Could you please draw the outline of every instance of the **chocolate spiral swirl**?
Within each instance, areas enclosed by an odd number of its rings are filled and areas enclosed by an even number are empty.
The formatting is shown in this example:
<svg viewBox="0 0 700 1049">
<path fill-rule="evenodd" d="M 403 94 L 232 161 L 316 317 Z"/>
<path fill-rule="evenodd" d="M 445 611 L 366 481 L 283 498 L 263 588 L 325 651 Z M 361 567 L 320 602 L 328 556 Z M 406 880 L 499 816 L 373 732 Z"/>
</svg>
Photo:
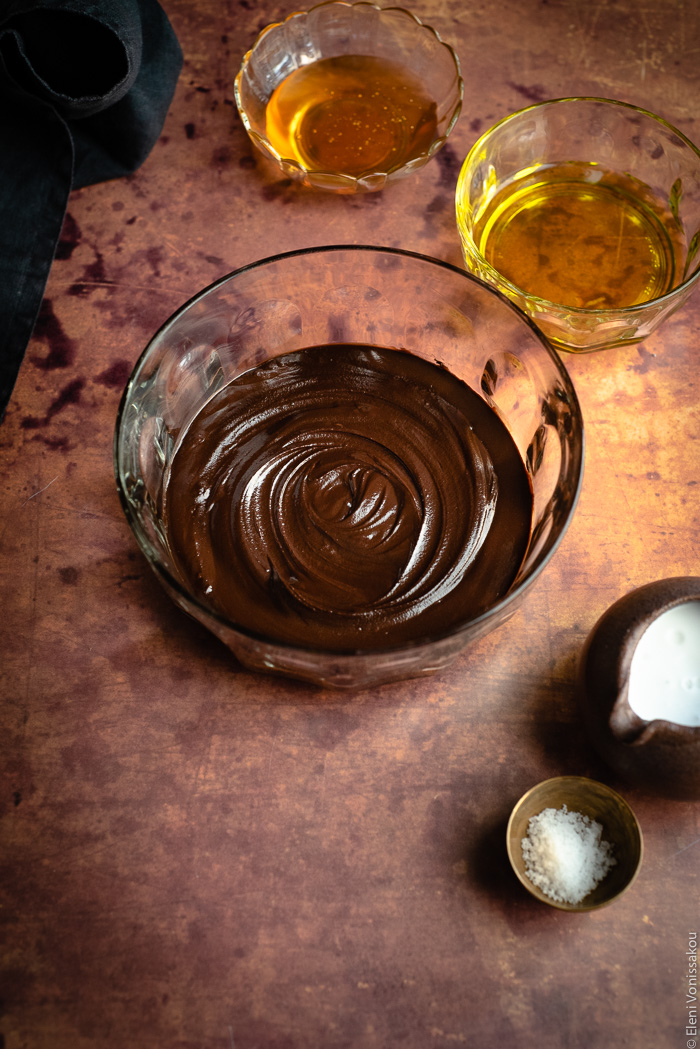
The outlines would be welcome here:
<svg viewBox="0 0 700 1049">
<path fill-rule="evenodd" d="M 442 368 L 404 352 L 357 346 L 309 348 L 274 359 L 238 378 L 213 397 L 196 419 L 175 455 L 166 491 L 165 521 L 171 547 L 188 586 L 222 615 L 256 633 L 282 641 L 341 650 L 388 647 L 446 628 L 488 606 L 508 588 L 523 555 L 529 532 L 531 497 L 525 469 L 502 423 L 478 396 Z"/>
</svg>

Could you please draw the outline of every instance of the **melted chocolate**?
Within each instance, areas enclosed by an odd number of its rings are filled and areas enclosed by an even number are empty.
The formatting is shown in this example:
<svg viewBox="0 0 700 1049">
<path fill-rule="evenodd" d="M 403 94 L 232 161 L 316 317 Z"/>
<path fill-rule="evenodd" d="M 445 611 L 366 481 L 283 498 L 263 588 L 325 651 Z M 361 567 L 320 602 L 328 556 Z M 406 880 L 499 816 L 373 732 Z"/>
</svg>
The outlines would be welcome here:
<svg viewBox="0 0 700 1049">
<path fill-rule="evenodd" d="M 430 635 L 440 635 L 491 607 L 512 585 L 529 541 L 533 497 L 524 464 L 503 423 L 478 395 L 443 368 L 403 351 L 352 345 L 312 347 L 281 356 L 243 374 L 217 393 L 198 414 L 174 456 L 166 489 L 163 523 L 185 585 L 206 605 L 253 634 L 301 646 L 346 651 L 394 647 Z"/>
</svg>

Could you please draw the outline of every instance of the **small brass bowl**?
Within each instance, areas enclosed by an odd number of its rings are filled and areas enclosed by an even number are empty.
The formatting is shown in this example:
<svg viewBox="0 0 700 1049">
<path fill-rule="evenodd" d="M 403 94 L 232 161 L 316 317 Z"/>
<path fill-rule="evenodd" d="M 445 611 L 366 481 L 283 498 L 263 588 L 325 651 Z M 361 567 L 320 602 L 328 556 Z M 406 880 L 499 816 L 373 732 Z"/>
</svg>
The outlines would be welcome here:
<svg viewBox="0 0 700 1049">
<path fill-rule="evenodd" d="M 584 777 L 564 776 L 544 781 L 531 788 L 517 803 L 512 811 L 507 828 L 507 850 L 510 862 L 519 880 L 532 895 L 542 902 L 562 910 L 580 912 L 590 911 L 611 903 L 630 887 L 636 878 L 642 863 L 643 845 L 642 833 L 636 817 L 625 800 L 608 786 Z M 559 810 L 564 804 L 570 812 L 578 812 L 603 825 L 602 839 L 612 845 L 615 864 L 599 884 L 578 903 L 574 904 L 553 900 L 531 881 L 525 873 L 525 863 L 522 852 L 522 839 L 527 836 L 529 820 L 548 808 Z"/>
<path fill-rule="evenodd" d="M 463 99 L 463 85 L 458 56 L 433 28 L 402 7 L 381 7 L 365 0 L 351 3 L 340 0 L 328 0 L 264 28 L 243 60 L 234 85 L 236 103 L 242 121 L 253 144 L 279 167 L 285 176 L 311 188 L 346 194 L 381 190 L 385 185 L 420 169 L 442 147 L 458 119 Z M 297 100 L 298 110 L 291 123 L 297 127 L 291 142 L 271 131 L 268 114 L 275 109 L 276 90 L 294 73 L 311 73 L 320 61 L 355 63 L 364 59 L 410 72 L 414 88 L 419 83 L 425 104 L 430 105 L 431 123 L 425 123 L 425 116 L 419 119 L 420 134 L 411 149 L 398 149 L 399 131 L 407 135 L 410 122 L 398 109 L 389 122 L 396 138 L 394 147 L 380 148 L 380 143 L 393 137 L 386 128 L 365 155 L 354 153 L 354 169 L 334 166 L 328 171 L 298 148 L 300 129 L 309 118 L 315 134 L 338 142 L 365 118 L 367 88 L 359 95 L 337 94 L 338 87 L 328 84 L 325 95 L 317 87 Z M 382 101 L 389 117 L 393 109 L 385 92 Z M 353 74 L 361 83 L 367 74 L 358 67 Z"/>
</svg>

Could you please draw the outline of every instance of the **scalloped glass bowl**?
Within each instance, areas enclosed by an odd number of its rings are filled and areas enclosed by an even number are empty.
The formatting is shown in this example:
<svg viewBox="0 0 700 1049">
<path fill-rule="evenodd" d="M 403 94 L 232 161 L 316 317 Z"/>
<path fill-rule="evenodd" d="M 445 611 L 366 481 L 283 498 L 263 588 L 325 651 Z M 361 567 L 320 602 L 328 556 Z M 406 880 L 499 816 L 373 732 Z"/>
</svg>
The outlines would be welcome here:
<svg viewBox="0 0 700 1049">
<path fill-rule="evenodd" d="M 292 14 L 283 21 L 266 27 L 244 57 L 234 85 L 236 102 L 242 121 L 254 145 L 275 162 L 286 176 L 312 188 L 344 193 L 377 191 L 389 182 L 405 177 L 420 168 L 442 147 L 457 121 L 462 106 L 463 86 L 458 59 L 453 49 L 441 39 L 437 32 L 408 11 L 398 7 L 381 8 L 369 2 L 348 3 L 332 0 Z M 398 166 L 357 175 L 333 171 L 310 170 L 296 157 L 281 156 L 269 138 L 266 125 L 266 106 L 278 85 L 296 70 L 320 60 L 341 56 L 369 56 L 407 67 L 436 106 L 436 131 L 433 139 L 419 155 Z"/>
<path fill-rule="evenodd" d="M 432 673 L 448 665 L 472 642 L 507 621 L 558 547 L 575 510 L 583 470 L 583 423 L 574 387 L 557 355 L 526 317 L 507 299 L 458 268 L 421 255 L 393 249 L 356 246 L 307 249 L 263 260 L 221 279 L 181 308 L 152 339 L 135 367 L 121 401 L 115 435 L 115 475 L 123 509 L 137 541 L 162 585 L 178 606 L 218 636 L 247 668 L 287 675 L 330 687 L 363 688 L 394 680 Z M 170 554 L 161 516 L 163 492 L 172 456 L 193 417 L 217 390 L 243 372 L 282 353 L 334 343 L 404 348 L 432 362 L 440 362 L 498 412 L 510 431 L 530 475 L 534 496 L 533 529 L 523 565 L 509 593 L 479 617 L 468 617 L 447 632 L 392 649 L 338 653 L 297 647 L 252 634 L 242 622 L 227 621 L 187 591 Z"/>
<path fill-rule="evenodd" d="M 658 116 L 627 103 L 601 98 L 574 97 L 544 101 L 509 115 L 483 134 L 471 149 L 461 169 L 456 192 L 456 216 L 466 268 L 510 297 L 535 323 L 558 349 L 573 352 L 588 352 L 643 341 L 683 304 L 700 281 L 700 150 L 679 131 Z M 663 295 L 623 308 L 581 308 L 553 302 L 518 287 L 483 256 L 479 223 L 497 193 L 520 178 L 534 179 L 533 172 L 552 167 L 569 168 L 579 165 L 588 168 L 587 182 L 599 182 L 602 169 L 632 179 L 650 189 L 659 201 L 664 201 L 685 244 L 684 258 L 676 265 L 671 288 Z"/>
</svg>

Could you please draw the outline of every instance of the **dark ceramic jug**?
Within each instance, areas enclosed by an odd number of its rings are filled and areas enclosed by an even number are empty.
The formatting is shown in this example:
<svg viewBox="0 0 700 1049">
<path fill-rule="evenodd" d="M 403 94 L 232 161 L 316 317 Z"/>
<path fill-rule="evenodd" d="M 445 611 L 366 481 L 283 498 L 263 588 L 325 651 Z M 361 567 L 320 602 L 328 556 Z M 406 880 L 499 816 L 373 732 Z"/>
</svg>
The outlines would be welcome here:
<svg viewBox="0 0 700 1049">
<path fill-rule="evenodd" d="M 689 600 L 700 600 L 700 577 L 674 577 L 647 584 L 623 596 L 608 609 L 591 630 L 580 655 L 577 678 L 577 690 L 587 730 L 592 743 L 606 762 L 626 780 L 647 790 L 682 799 L 700 798 L 700 727 L 688 726 L 661 719 L 647 721 L 638 716 L 629 704 L 630 667 L 635 650 L 645 631 L 659 615 Z"/>
</svg>

